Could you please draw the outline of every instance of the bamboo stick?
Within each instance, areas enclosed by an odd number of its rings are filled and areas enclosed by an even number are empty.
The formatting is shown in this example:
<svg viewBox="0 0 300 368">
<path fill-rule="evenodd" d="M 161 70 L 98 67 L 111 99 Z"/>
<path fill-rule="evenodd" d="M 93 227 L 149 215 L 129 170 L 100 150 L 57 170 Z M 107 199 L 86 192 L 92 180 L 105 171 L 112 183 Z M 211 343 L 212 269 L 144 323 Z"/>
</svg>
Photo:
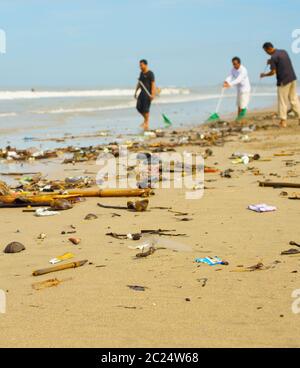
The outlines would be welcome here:
<svg viewBox="0 0 300 368">
<path fill-rule="evenodd" d="M 83 261 L 72 262 L 61 265 L 51 267 L 43 269 L 38 269 L 40 270 L 33 271 L 32 275 L 34 276 L 38 276 L 43 275 L 49 273 L 55 272 L 68 269 L 80 267 L 87 263 L 89 261 L 87 260 L 81 260 Z"/>
<path fill-rule="evenodd" d="M 16 195 L 15 193 L 11 195 L 6 195 L 0 196 L 0 203 L 3 208 L 5 205 L 9 205 L 19 207 L 23 205 L 26 206 L 31 205 L 35 205 L 42 206 L 40 205 L 50 206 L 54 199 L 73 199 L 78 197 L 78 195 L 71 194 L 65 195 L 51 194 L 53 195 L 28 195 L 24 195 L 24 193 L 21 193 L 21 195 Z"/>
<path fill-rule="evenodd" d="M 77 195 L 81 197 L 130 197 L 149 196 L 151 192 L 151 189 L 146 188 L 148 189 L 109 189 L 87 190 L 82 190 L 78 189 L 68 190 L 68 193 L 71 194 Z"/>
<path fill-rule="evenodd" d="M 57 192 L 38 194 L 34 194 L 31 192 L 17 192 L 11 193 L 7 195 L 0 195 L 0 207 L 5 207 L 5 205 L 11 205 L 8 207 L 18 206 L 25 205 L 23 206 L 34 205 L 45 205 L 49 206 L 54 199 L 73 199 L 79 197 L 134 197 L 149 196 L 151 192 L 151 189 L 106 189 L 88 190 L 76 189 L 67 191 L 67 194 L 61 194 Z"/>
</svg>

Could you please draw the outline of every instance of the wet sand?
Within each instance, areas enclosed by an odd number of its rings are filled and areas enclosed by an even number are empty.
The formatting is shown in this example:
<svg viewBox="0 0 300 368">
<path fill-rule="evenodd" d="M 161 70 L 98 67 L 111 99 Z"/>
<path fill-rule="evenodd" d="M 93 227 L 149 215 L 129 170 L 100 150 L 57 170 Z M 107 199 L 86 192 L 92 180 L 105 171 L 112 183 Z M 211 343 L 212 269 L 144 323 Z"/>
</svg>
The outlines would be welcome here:
<svg viewBox="0 0 300 368">
<path fill-rule="evenodd" d="M 289 241 L 293 240 L 300 243 L 300 202 L 279 195 L 283 190 L 291 193 L 298 190 L 263 188 L 258 186 L 258 180 L 300 182 L 300 127 L 295 120 L 290 120 L 290 126 L 283 131 L 274 127 L 249 133 L 250 142 L 242 142 L 240 133 L 230 136 L 223 147 L 212 146 L 213 154 L 204 162 L 221 170 L 233 168 L 232 178 L 222 178 L 219 173 L 205 174 L 206 189 L 202 200 L 185 200 L 185 189 L 157 189 L 150 200 L 150 210 L 143 213 L 105 209 L 97 206 L 98 202 L 109 205 L 126 205 L 127 198 L 92 198 L 54 217 L 37 218 L 31 213 L 23 213 L 21 209 L 2 209 L 0 218 L 1 250 L 11 241 L 21 241 L 27 249 L 19 254 L 0 254 L 0 288 L 7 292 L 7 313 L 0 315 L 0 347 L 267 347 L 300 347 L 300 314 L 292 313 L 292 292 L 300 287 L 299 274 L 300 256 L 281 256 L 282 251 L 291 248 Z M 187 233 L 186 237 L 167 238 L 193 247 L 191 252 L 177 252 L 167 249 L 158 250 L 147 258 L 138 259 L 134 256 L 138 251 L 127 248 L 138 243 L 131 240 L 116 240 L 104 234 L 108 232 L 131 233 L 157 228 L 174 229 L 179 233 Z M 74 260 L 88 259 L 90 263 L 80 268 L 34 277 L 30 274 L 33 270 L 50 266 L 49 259 L 71 251 L 75 256 Z M 80 171 L 98 172 L 94 162 L 83 164 L 61 165 L 52 177 L 80 176 Z M 260 154 L 261 159 L 247 164 L 233 164 L 229 158 L 236 151 Z M 218 256 L 230 263 L 226 266 L 211 266 L 194 263 L 195 257 Z M 58 286 L 38 291 L 32 289 L 32 283 L 52 278 L 67 279 Z M 277 207 L 277 212 L 257 213 L 247 210 L 247 205 L 256 203 L 266 203 Z M 71 224 L 76 226 L 76 237 L 83 239 L 79 245 L 73 245 L 68 241 L 69 235 L 61 235 L 61 231 L 69 230 Z M 268 268 L 251 272 L 234 272 L 259 263 L 263 263 Z M 151 209 L 158 206 L 171 207 L 175 211 L 187 211 L 188 215 L 180 217 L 167 210 Z M 203 147 L 187 146 L 178 148 L 178 151 L 203 152 Z M 143 291 L 131 290 L 126 285 L 138 285 L 148 287 Z M 99 218 L 89 221 L 83 220 L 88 213 L 95 213 Z M 45 240 L 36 239 L 40 233 L 48 234 Z M 274 124 L 272 120 L 266 119 L 257 124 Z M 292 156 L 273 156 L 284 151 Z M 286 160 L 293 160 L 293 166 L 286 166 Z M 191 221 L 178 221 L 187 216 Z M 203 287 L 203 278 L 208 280 Z"/>
</svg>

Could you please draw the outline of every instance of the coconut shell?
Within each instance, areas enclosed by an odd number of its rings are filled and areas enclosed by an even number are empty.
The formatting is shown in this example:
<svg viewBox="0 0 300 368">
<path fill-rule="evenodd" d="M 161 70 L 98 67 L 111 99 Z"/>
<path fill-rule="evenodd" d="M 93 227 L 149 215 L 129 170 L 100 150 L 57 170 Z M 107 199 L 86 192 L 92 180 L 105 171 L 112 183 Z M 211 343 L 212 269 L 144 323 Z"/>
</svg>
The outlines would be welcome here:
<svg viewBox="0 0 300 368">
<path fill-rule="evenodd" d="M 18 242 L 11 242 L 5 247 L 4 252 L 5 253 L 17 253 L 22 251 L 26 249 L 24 245 Z"/>
</svg>

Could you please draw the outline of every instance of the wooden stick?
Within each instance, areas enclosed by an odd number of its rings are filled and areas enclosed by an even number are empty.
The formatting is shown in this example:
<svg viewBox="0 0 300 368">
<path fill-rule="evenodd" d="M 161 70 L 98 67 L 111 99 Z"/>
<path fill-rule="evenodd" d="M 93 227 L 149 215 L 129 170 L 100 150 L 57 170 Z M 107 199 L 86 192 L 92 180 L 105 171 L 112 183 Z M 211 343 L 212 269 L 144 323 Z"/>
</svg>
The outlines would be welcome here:
<svg viewBox="0 0 300 368">
<path fill-rule="evenodd" d="M 300 183 L 295 183 L 277 182 L 259 182 L 259 186 L 264 187 L 283 188 L 281 187 L 292 188 L 300 188 Z"/>
<path fill-rule="evenodd" d="M 68 263 L 61 265 L 56 266 L 43 269 L 38 269 L 40 270 L 33 271 L 32 275 L 34 276 L 38 276 L 43 275 L 49 273 L 55 272 L 68 269 L 80 267 L 87 263 L 89 261 L 87 260 L 84 260 L 80 261 Z"/>
<path fill-rule="evenodd" d="M 4 206 L 12 207 L 33 206 L 50 206 L 52 201 L 55 199 L 70 199 L 78 198 L 78 195 L 60 195 L 56 194 L 48 195 L 50 194 L 42 195 L 30 195 L 22 193 L 20 194 L 12 193 L 14 194 L 0 196 L 0 201 L 1 207 L 6 207 Z"/>
<path fill-rule="evenodd" d="M 134 197 L 145 196 L 149 196 L 151 192 L 151 189 L 146 188 L 148 189 L 109 189 L 87 190 L 79 190 L 81 189 L 68 190 L 68 193 L 71 194 L 77 195 L 81 197 Z"/>
<path fill-rule="evenodd" d="M 35 203 L 39 205 L 50 205 L 53 199 L 70 199 L 80 197 L 134 197 L 149 196 L 152 190 L 147 188 L 148 189 L 109 189 L 87 190 L 73 189 L 75 190 L 69 190 L 67 194 L 61 194 L 56 192 L 40 194 L 35 194 L 28 192 L 12 193 L 8 195 L 0 195 L 0 202 L 2 207 L 6 204 L 16 204 L 32 205 Z"/>
</svg>

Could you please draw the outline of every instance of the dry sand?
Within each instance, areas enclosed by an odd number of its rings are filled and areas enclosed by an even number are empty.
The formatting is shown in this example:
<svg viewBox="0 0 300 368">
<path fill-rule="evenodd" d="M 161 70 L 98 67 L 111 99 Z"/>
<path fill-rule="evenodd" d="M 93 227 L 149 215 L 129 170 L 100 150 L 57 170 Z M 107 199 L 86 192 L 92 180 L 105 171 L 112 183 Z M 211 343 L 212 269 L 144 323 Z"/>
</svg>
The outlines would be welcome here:
<svg viewBox="0 0 300 368">
<path fill-rule="evenodd" d="M 242 142 L 239 135 L 230 138 L 224 147 L 212 147 L 214 155 L 206 160 L 207 165 L 215 165 L 220 169 L 235 169 L 232 178 L 221 178 L 219 174 L 205 174 L 207 189 L 202 200 L 185 200 L 185 190 L 159 189 L 150 200 L 150 206 L 171 206 L 173 210 L 188 212 L 193 221 L 181 222 L 171 211 L 155 209 L 141 214 L 96 207 L 100 199 L 90 199 L 55 217 L 37 218 L 31 213 L 23 213 L 21 209 L 2 209 L 0 222 L 1 250 L 11 241 L 21 241 L 27 249 L 19 254 L 0 254 L 0 288 L 7 292 L 7 314 L 0 314 L 0 347 L 242 347 L 300 347 L 300 314 L 292 313 L 292 291 L 299 288 L 300 256 L 280 256 L 281 251 L 291 248 L 289 240 L 300 241 L 300 229 L 299 225 L 300 201 L 287 199 L 279 195 L 282 189 L 262 188 L 258 186 L 258 180 L 270 179 L 278 181 L 300 182 L 300 128 L 294 120 L 286 130 L 275 129 L 261 130 L 250 134 L 251 142 Z M 128 240 L 117 240 L 104 235 L 109 232 L 129 233 L 158 228 L 174 229 L 189 236 L 173 239 L 193 247 L 193 252 L 175 252 L 167 249 L 158 251 L 144 259 L 135 259 L 136 251 L 127 248 L 135 242 Z M 74 252 L 76 260 L 87 259 L 92 263 L 79 268 L 37 277 L 30 276 L 33 270 L 49 266 L 49 260 L 66 252 Z M 258 160 L 247 165 L 259 169 L 262 175 L 257 176 L 244 165 L 234 165 L 229 158 L 234 151 L 258 153 L 271 161 Z M 194 258 L 216 255 L 229 262 L 228 266 L 211 266 L 195 264 Z M 58 286 L 38 291 L 32 289 L 32 283 L 55 277 L 67 280 Z M 246 209 L 248 204 L 265 203 L 279 207 L 276 212 L 259 214 Z M 72 223 L 82 241 L 77 247 L 68 241 L 68 235 L 61 235 L 61 230 L 67 230 Z M 250 266 L 259 262 L 272 268 L 251 272 L 233 272 L 239 265 Z M 101 198 L 102 204 L 126 205 L 126 198 Z M 128 288 L 128 284 L 147 286 L 146 291 L 135 291 Z M 90 164 L 75 167 L 96 172 L 97 166 Z M 96 213 L 99 218 L 88 222 L 83 218 L 89 213 Z M 293 156 L 272 156 L 280 151 L 291 152 Z M 191 152 L 203 152 L 197 147 L 184 147 Z M 291 167 L 285 165 L 288 158 L 298 163 Z M 47 233 L 46 240 L 36 240 L 40 233 Z M 73 171 L 64 172 L 60 167 L 60 175 L 71 176 Z M 208 278 L 205 286 L 198 280 L 203 278 Z M 112 213 L 119 213 L 121 217 L 112 217 Z M 290 193 L 295 190 L 283 189 Z"/>
</svg>

